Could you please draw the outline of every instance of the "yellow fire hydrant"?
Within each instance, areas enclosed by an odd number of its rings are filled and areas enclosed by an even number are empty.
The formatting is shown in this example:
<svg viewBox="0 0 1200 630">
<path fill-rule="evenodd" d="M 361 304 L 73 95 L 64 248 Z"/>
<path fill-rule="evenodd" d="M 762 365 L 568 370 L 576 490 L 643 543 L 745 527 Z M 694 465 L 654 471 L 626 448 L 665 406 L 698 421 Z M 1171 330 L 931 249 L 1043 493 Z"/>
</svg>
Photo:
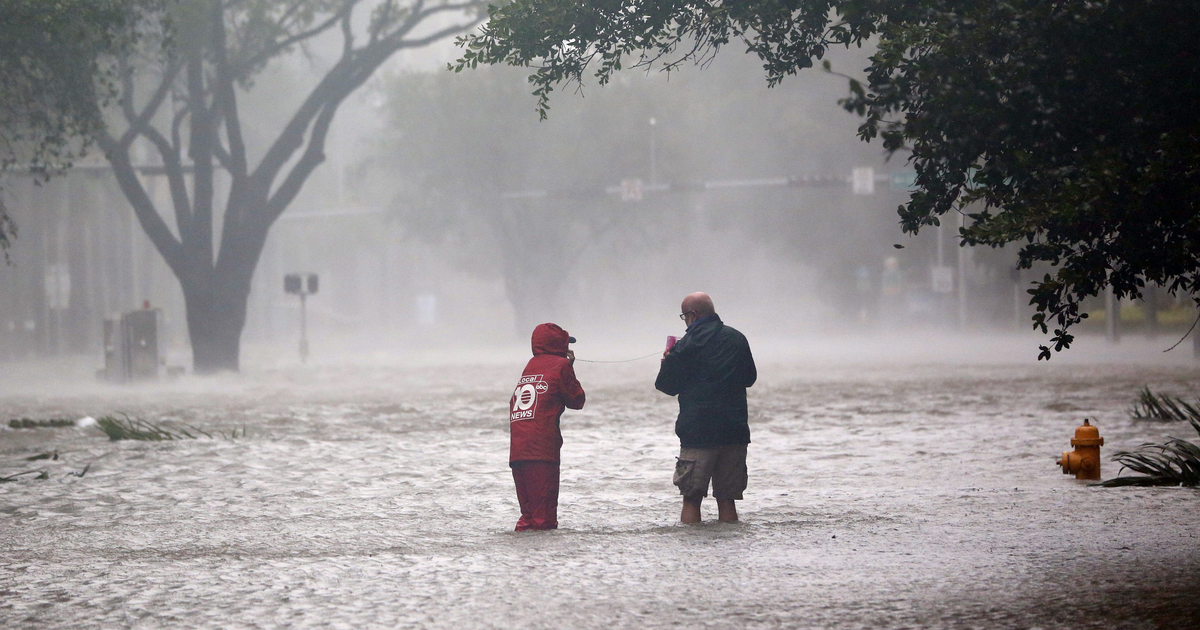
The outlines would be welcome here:
<svg viewBox="0 0 1200 630">
<path fill-rule="evenodd" d="M 1084 424 L 1076 429 L 1075 436 L 1070 443 L 1075 447 L 1074 451 L 1063 452 L 1061 459 L 1056 464 L 1061 466 L 1064 474 L 1075 473 L 1076 479 L 1091 480 L 1099 480 L 1101 476 L 1100 448 L 1104 440 L 1099 434 L 1097 427 L 1090 425 L 1089 420 L 1085 419 Z"/>
</svg>

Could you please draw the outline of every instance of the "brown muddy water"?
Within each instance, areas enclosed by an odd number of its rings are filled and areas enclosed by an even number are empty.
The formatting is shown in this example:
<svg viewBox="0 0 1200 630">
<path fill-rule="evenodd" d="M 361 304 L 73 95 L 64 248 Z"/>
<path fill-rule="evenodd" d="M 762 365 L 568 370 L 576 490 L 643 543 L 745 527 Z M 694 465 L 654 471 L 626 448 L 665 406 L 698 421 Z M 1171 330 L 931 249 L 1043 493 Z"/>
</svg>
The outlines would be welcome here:
<svg viewBox="0 0 1200 630">
<path fill-rule="evenodd" d="M 1197 438 L 1185 424 L 1133 422 L 1127 413 L 1140 385 L 1189 396 L 1200 393 L 1200 370 L 1189 360 L 1084 355 L 1040 365 L 1027 359 L 875 361 L 851 357 L 804 361 L 781 354 L 760 359 L 760 382 L 751 391 L 750 483 L 737 525 L 717 525 L 710 500 L 702 526 L 677 525 L 679 505 L 671 480 L 677 444 L 671 429 L 676 402 L 652 390 L 656 362 L 576 366 L 589 397 L 586 410 L 565 414 L 560 531 L 515 534 L 516 502 L 507 463 L 506 404 L 525 358 L 516 352 L 477 363 L 270 365 L 243 374 L 134 387 L 92 384 L 66 364 L 9 364 L 0 394 L 0 419 L 98 416 L 118 410 L 158 422 L 191 424 L 212 432 L 246 426 L 247 437 L 156 442 L 110 441 L 96 427 L 0 430 L 0 477 L 31 468 L 50 475 L 0 484 L 0 628 L 310 627 L 533 628 L 1177 628 L 1200 627 L 1200 490 L 1177 488 L 1095 488 L 1062 475 L 1053 463 L 1085 416 L 1093 419 L 1105 437 L 1104 477 L 1118 474 L 1110 454 L 1170 435 Z M 57 449 L 59 460 L 24 461 L 28 456 Z"/>
</svg>

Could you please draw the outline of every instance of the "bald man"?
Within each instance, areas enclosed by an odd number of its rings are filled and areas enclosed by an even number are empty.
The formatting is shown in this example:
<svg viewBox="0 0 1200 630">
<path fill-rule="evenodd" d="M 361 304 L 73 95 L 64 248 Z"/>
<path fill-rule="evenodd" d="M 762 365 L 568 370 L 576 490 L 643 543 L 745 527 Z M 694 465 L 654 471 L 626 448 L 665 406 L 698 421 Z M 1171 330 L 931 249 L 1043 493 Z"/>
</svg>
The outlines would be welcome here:
<svg viewBox="0 0 1200 630">
<path fill-rule="evenodd" d="M 682 523 L 698 523 L 701 519 L 701 505 L 711 483 L 721 522 L 736 522 L 738 518 L 735 501 L 741 500 L 747 484 L 746 451 L 750 442 L 746 390 L 756 382 L 757 372 L 749 345 L 744 335 L 723 323 L 715 311 L 712 299 L 703 292 L 687 295 L 682 302 L 680 318 L 687 324 L 687 332 L 676 344 L 665 352 L 655 385 L 658 390 L 678 398 L 680 411 L 674 429 L 682 444 L 673 480 L 683 496 Z"/>
</svg>

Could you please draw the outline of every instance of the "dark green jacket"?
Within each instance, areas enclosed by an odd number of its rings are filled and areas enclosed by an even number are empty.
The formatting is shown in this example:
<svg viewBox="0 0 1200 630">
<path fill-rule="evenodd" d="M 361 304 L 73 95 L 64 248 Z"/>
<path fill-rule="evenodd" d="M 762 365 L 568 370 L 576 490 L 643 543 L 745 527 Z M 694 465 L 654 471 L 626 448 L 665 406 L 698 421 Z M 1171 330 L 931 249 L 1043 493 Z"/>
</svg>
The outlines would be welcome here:
<svg viewBox="0 0 1200 630">
<path fill-rule="evenodd" d="M 726 445 L 746 444 L 750 442 L 746 396 L 746 389 L 756 382 L 757 372 L 747 340 L 739 331 L 723 324 L 718 316 L 711 320 L 697 323 L 675 345 L 662 362 L 655 385 L 657 389 L 669 395 L 678 395 L 680 410 L 675 429 L 683 448 L 705 448 Z"/>
</svg>

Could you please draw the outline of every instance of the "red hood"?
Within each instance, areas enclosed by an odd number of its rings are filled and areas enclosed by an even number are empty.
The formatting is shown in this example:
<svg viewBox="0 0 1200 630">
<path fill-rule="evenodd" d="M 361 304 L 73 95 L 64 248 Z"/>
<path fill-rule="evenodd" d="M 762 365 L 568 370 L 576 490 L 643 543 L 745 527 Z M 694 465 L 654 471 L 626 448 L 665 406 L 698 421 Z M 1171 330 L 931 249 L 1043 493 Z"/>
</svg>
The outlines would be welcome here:
<svg viewBox="0 0 1200 630">
<path fill-rule="evenodd" d="M 532 351 L 534 355 L 551 354 L 565 357 L 568 349 L 569 337 L 568 333 L 557 325 L 552 323 L 543 323 L 536 327 L 532 335 Z"/>
</svg>

